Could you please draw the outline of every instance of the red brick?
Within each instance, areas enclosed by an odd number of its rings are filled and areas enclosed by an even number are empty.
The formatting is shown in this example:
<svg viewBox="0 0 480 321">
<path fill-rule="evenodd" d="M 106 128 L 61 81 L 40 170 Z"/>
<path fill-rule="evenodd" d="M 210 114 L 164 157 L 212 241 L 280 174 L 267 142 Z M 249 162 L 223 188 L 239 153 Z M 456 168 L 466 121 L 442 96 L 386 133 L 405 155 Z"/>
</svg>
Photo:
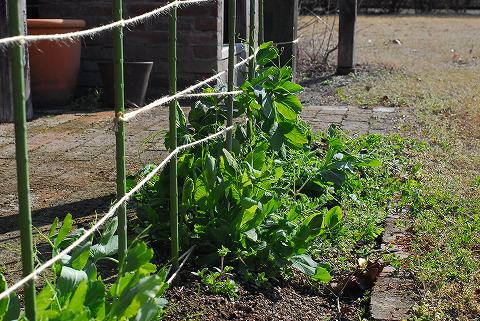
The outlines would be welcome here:
<svg viewBox="0 0 480 321">
<path fill-rule="evenodd" d="M 217 46 L 196 46 L 198 47 L 194 47 L 193 51 L 196 58 L 206 58 L 215 59 L 216 61 L 217 55 L 217 50 L 218 52 Z"/>
<path fill-rule="evenodd" d="M 136 3 L 132 3 L 127 6 L 127 11 L 126 13 L 132 16 L 136 16 L 139 15 L 152 11 L 165 5 L 167 3 L 164 1 L 155 1 L 157 2 L 147 3 L 142 3 L 144 2 Z"/>
<path fill-rule="evenodd" d="M 189 16 L 197 17 L 200 16 L 209 16 L 214 17 L 218 16 L 218 8 L 217 4 L 206 4 L 202 5 L 190 5 L 183 7 L 178 10 L 178 14 L 180 17 Z"/>
<path fill-rule="evenodd" d="M 178 36 L 178 43 L 180 44 L 193 45 L 216 45 L 218 40 L 218 36 L 216 32 L 192 32 L 188 33 L 180 33 Z"/>
<path fill-rule="evenodd" d="M 127 35 L 126 40 L 127 41 L 138 44 L 149 44 L 156 45 L 154 44 L 164 43 L 168 42 L 169 36 L 169 35 L 168 31 L 132 31 Z"/>
<path fill-rule="evenodd" d="M 195 21 L 195 29 L 199 31 L 217 31 L 218 23 L 218 19 L 214 17 L 210 18 L 197 18 Z"/>
</svg>

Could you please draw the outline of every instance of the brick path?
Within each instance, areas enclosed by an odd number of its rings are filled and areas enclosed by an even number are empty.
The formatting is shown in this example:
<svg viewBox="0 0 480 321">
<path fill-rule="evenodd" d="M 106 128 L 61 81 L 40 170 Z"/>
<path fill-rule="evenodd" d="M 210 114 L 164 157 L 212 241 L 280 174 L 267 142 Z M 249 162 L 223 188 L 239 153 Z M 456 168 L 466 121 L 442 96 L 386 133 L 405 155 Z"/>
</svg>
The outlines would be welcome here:
<svg viewBox="0 0 480 321">
<path fill-rule="evenodd" d="M 40 117 L 28 124 L 29 136 L 29 147 L 33 216 L 34 226 L 40 229 L 46 229 L 56 215 L 62 217 L 69 211 L 80 223 L 83 219 L 90 220 L 89 216 L 96 211 L 105 210 L 115 190 L 115 141 L 110 112 L 102 111 L 88 114 L 64 114 Z M 17 209 L 16 196 L 14 132 L 12 124 L 0 124 L 0 212 L 0 270 L 3 264 L 9 272 L 17 268 L 19 248 L 16 214 Z M 367 110 L 355 107 L 325 106 L 304 107 L 302 118 L 311 124 L 315 130 L 324 130 L 332 123 L 338 124 L 341 128 L 354 133 L 376 132 L 385 133 L 394 126 L 395 108 L 378 108 Z M 164 134 L 168 124 L 168 113 L 163 110 L 142 115 L 127 124 L 127 171 L 132 173 L 149 162 L 159 162 L 166 154 L 164 146 Z"/>
<path fill-rule="evenodd" d="M 351 133 L 356 133 L 363 134 L 368 132 L 373 133 L 383 134 L 396 130 L 395 125 L 397 114 L 397 108 L 387 107 L 378 107 L 371 109 L 364 109 L 353 106 L 310 106 L 305 108 L 301 117 L 310 124 L 314 130 L 326 130 L 332 123 L 338 125 L 343 129 Z"/>
</svg>

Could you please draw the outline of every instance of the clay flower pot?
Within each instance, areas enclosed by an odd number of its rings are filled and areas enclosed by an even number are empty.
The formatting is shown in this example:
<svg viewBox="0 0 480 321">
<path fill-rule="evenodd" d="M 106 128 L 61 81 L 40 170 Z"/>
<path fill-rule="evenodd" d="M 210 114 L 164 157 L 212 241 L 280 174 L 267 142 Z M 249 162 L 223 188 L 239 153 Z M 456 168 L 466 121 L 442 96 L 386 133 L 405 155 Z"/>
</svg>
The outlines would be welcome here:
<svg viewBox="0 0 480 321">
<path fill-rule="evenodd" d="M 56 106 L 68 104 L 74 93 L 80 68 L 81 46 L 80 40 L 76 40 L 66 42 L 44 41 L 36 42 L 29 45 L 29 56 L 31 75 L 32 101 L 35 106 Z M 84 20 L 56 19 L 27 19 L 28 35 L 67 33 L 82 30 L 86 25 Z"/>
</svg>

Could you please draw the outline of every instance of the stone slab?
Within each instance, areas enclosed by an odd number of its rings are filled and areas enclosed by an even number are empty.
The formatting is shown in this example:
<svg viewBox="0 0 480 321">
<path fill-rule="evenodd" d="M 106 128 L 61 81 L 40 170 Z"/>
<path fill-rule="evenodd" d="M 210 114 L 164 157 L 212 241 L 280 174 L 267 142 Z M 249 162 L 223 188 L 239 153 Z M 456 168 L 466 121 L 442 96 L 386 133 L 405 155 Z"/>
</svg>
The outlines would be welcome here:
<svg viewBox="0 0 480 321">
<path fill-rule="evenodd" d="M 375 284 L 372 293 L 370 306 L 371 310 L 371 316 L 374 320 L 385 321 L 397 321 L 406 320 L 409 316 L 411 312 L 411 308 L 415 302 L 411 296 L 404 294 L 407 292 L 414 292 L 414 285 L 412 281 L 401 278 L 389 277 L 380 277 Z"/>
</svg>

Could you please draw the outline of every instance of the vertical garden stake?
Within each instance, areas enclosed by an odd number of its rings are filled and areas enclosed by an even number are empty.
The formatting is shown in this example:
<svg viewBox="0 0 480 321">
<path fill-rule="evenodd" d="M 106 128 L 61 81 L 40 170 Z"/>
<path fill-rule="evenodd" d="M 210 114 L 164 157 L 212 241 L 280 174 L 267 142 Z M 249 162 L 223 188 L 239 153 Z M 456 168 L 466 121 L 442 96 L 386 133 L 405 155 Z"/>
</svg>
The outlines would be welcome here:
<svg viewBox="0 0 480 321">
<path fill-rule="evenodd" d="M 16 164 L 17 168 L 17 183 L 19 207 L 19 221 L 21 236 L 21 250 L 23 277 L 32 273 L 34 269 L 34 260 L 32 237 L 32 225 L 30 195 L 29 172 L 26 119 L 25 81 L 24 76 L 24 43 L 20 44 L 14 44 L 11 49 L 12 63 L 12 84 L 14 111 L 15 135 Z M 22 7 L 20 7 L 21 1 L 13 0 L 8 0 L 9 22 L 9 26 L 12 36 L 16 36 L 23 35 L 24 32 Z M 25 308 L 26 317 L 31 321 L 35 321 L 36 317 L 35 288 L 33 279 L 24 286 Z"/>
<path fill-rule="evenodd" d="M 228 20 L 229 42 L 228 70 L 228 91 L 233 91 L 234 87 L 235 65 L 235 54 L 236 32 L 235 28 L 236 24 L 236 0 L 229 0 L 228 5 Z M 228 100 L 227 113 L 227 127 L 230 127 L 233 123 L 233 118 L 234 96 L 230 95 Z M 226 146 L 229 151 L 232 149 L 233 135 L 233 130 L 229 130 L 227 133 Z"/>
<path fill-rule="evenodd" d="M 178 188 L 177 165 L 178 159 L 176 155 L 172 157 L 170 164 L 170 214 L 171 236 L 171 252 L 173 268 L 176 269 L 179 267 L 179 258 L 178 215 Z M 170 95 L 175 95 L 177 91 L 177 7 L 175 6 L 171 12 L 169 20 L 169 87 Z M 169 132 L 170 150 L 173 151 L 177 148 L 177 127 L 176 123 L 177 119 L 177 100 L 175 99 L 169 104 Z M 172 2 L 175 0 L 169 0 Z"/>
<path fill-rule="evenodd" d="M 255 18 L 256 10 L 255 11 L 256 0 L 250 0 L 250 8 L 249 13 L 250 17 L 249 22 L 249 56 L 253 55 L 257 45 L 255 41 L 256 38 L 255 33 L 256 28 L 255 24 L 256 20 Z M 249 69 L 248 78 L 250 82 L 255 76 L 255 59 L 251 59 L 249 63 Z"/>
<path fill-rule="evenodd" d="M 258 12 L 259 10 L 258 17 L 259 21 L 258 32 L 258 42 L 259 44 L 263 44 L 265 40 L 264 37 L 264 0 L 258 0 L 259 2 L 259 7 Z"/>
<path fill-rule="evenodd" d="M 117 171 L 116 182 L 116 191 L 118 200 L 125 196 L 126 192 L 126 177 L 125 154 L 125 122 L 119 119 L 123 115 L 125 106 L 124 95 L 124 76 L 123 37 L 123 26 L 118 26 L 114 32 L 114 68 L 115 100 L 115 110 L 117 122 L 116 125 L 116 166 Z M 118 219 L 118 227 L 119 247 L 118 251 L 120 262 L 124 259 L 127 249 L 127 230 L 126 203 L 123 203 L 118 209 L 117 213 Z M 123 19 L 123 5 L 122 0 L 115 0 L 113 13 L 115 22 Z"/>
<path fill-rule="evenodd" d="M 253 55 L 257 47 L 255 31 L 256 31 L 256 27 L 255 23 L 256 21 L 255 16 L 256 12 L 255 7 L 258 0 L 250 0 L 250 8 L 249 13 L 250 17 L 249 24 L 249 57 Z M 247 136 L 251 141 L 253 134 L 253 118 L 250 107 L 248 107 L 247 112 Z M 255 76 L 255 67 L 256 65 L 255 58 L 252 58 L 249 63 L 248 76 L 248 80 L 251 81 Z"/>
</svg>

